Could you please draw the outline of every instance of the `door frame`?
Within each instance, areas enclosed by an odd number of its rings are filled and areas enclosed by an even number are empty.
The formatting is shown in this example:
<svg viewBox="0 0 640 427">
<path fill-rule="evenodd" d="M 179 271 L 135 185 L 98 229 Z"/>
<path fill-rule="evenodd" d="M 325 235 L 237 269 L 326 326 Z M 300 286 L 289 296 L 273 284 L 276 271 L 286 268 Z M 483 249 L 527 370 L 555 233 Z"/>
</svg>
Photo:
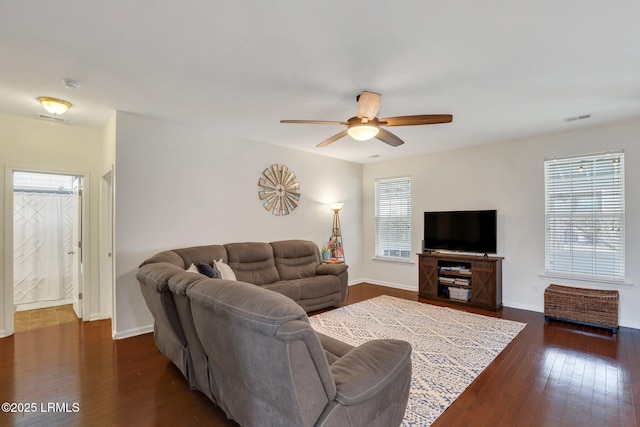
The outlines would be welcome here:
<svg viewBox="0 0 640 427">
<path fill-rule="evenodd" d="M 112 166 L 102 174 L 100 181 L 100 222 L 99 226 L 100 234 L 100 248 L 99 252 L 100 260 L 100 308 L 103 318 L 112 318 L 112 336 L 115 335 L 115 331 L 116 321 L 113 306 L 115 299 L 115 285 L 114 281 L 115 275 L 115 224 L 114 219 L 115 215 L 114 206 L 114 167 Z"/>
<path fill-rule="evenodd" d="M 85 286 L 86 278 L 90 277 L 91 264 L 90 259 L 90 230 L 89 225 L 90 215 L 88 214 L 90 206 L 89 199 L 90 176 L 88 172 L 46 169 L 34 167 L 24 167 L 12 165 L 5 165 L 4 212 L 4 276 L 2 281 L 4 288 L 4 337 L 14 335 L 14 300 L 13 296 L 14 290 L 13 264 L 14 258 L 14 217 L 13 213 L 14 205 L 14 182 L 13 178 L 14 172 L 28 172 L 59 175 L 79 176 L 83 178 L 84 186 L 82 204 L 82 216 L 83 256 L 84 260 L 79 290 L 83 295 L 81 304 L 82 308 L 83 320 L 87 319 L 89 314 L 90 286 Z"/>
</svg>

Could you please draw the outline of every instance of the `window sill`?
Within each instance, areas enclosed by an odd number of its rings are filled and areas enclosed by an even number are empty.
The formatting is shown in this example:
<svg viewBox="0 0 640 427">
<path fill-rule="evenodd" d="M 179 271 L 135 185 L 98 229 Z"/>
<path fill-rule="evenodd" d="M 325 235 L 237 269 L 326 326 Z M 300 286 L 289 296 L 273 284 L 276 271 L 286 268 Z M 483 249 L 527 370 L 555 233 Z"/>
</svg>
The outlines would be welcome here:
<svg viewBox="0 0 640 427">
<path fill-rule="evenodd" d="M 379 261 L 392 263 L 405 264 L 410 264 L 408 265 L 415 264 L 414 260 L 408 259 L 385 257 L 376 256 L 371 259 L 374 261 Z"/>
<path fill-rule="evenodd" d="M 620 281 L 611 279 L 601 278 L 586 278 L 571 276 L 564 275 L 547 272 L 538 276 L 544 278 L 554 279 L 572 282 L 577 283 L 594 284 L 599 284 L 610 287 L 627 288 L 634 286 L 634 284 L 626 282 L 623 280 Z"/>
</svg>

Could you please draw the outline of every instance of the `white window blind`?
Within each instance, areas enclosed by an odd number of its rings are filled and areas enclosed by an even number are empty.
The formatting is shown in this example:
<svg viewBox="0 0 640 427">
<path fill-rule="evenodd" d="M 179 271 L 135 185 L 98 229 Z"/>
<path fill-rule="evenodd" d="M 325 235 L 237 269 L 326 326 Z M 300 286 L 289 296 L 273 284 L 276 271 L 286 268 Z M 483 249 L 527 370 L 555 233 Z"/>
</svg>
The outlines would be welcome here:
<svg viewBox="0 0 640 427">
<path fill-rule="evenodd" d="M 411 176 L 377 179 L 375 184 L 376 234 L 376 257 L 405 260 L 409 260 L 411 256 Z"/>
<path fill-rule="evenodd" d="M 559 159 L 550 159 L 545 161 L 545 211 L 546 233 L 546 269 L 548 274 L 557 274 L 589 279 L 624 280 L 624 259 L 625 255 L 624 232 L 625 219 L 624 194 L 624 154 L 622 151 Z"/>
</svg>

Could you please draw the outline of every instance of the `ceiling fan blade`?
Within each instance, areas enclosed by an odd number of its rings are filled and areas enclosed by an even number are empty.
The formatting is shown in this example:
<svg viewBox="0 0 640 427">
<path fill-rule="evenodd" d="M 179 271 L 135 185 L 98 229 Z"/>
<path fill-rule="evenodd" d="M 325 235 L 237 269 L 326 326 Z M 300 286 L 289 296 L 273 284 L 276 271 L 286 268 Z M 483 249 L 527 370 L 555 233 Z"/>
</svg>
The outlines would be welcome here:
<svg viewBox="0 0 640 427">
<path fill-rule="evenodd" d="M 376 116 L 378 112 L 380 105 L 381 95 L 377 93 L 363 91 L 358 98 L 358 112 L 356 117 L 361 118 L 366 118 L 369 120 L 373 120 Z"/>
<path fill-rule="evenodd" d="M 347 130 L 345 130 L 329 138 L 317 145 L 317 147 L 323 147 L 328 145 L 347 135 Z"/>
<path fill-rule="evenodd" d="M 424 115 L 402 116 L 379 119 L 381 125 L 388 126 L 402 126 L 435 124 L 452 122 L 453 118 L 452 114 L 440 114 L 438 115 Z"/>
<path fill-rule="evenodd" d="M 303 124 L 318 124 L 337 125 L 339 124 L 346 125 L 348 124 L 346 122 L 338 121 L 331 121 L 309 120 L 281 120 L 280 123 L 284 123 Z"/>
<path fill-rule="evenodd" d="M 384 129 L 380 128 L 378 133 L 375 138 L 392 146 L 396 147 L 405 143 L 404 142 L 398 137 L 392 133 Z"/>
</svg>

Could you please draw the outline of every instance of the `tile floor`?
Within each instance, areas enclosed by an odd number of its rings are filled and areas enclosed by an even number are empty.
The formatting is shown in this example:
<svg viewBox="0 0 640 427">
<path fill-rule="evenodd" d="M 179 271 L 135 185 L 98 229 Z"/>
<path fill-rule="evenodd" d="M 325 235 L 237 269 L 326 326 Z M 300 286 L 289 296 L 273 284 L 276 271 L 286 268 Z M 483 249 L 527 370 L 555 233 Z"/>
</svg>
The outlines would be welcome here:
<svg viewBox="0 0 640 427">
<path fill-rule="evenodd" d="M 15 332 L 25 331 L 48 326 L 52 326 L 70 322 L 78 321 L 78 320 L 71 304 L 61 306 L 46 308 L 24 311 L 16 312 L 14 318 Z"/>
</svg>

